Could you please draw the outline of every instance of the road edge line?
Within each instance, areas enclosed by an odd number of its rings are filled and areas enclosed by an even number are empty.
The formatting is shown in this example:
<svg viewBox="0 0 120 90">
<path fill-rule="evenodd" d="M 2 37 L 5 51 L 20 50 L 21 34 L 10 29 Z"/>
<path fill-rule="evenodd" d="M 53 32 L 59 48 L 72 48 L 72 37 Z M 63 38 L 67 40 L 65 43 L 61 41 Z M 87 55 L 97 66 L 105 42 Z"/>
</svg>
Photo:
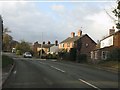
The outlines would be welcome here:
<svg viewBox="0 0 120 90">
<path fill-rule="evenodd" d="M 52 66 L 49 66 L 55 69 L 64 73 L 65 73 L 65 71 L 56 67 Z"/>
</svg>

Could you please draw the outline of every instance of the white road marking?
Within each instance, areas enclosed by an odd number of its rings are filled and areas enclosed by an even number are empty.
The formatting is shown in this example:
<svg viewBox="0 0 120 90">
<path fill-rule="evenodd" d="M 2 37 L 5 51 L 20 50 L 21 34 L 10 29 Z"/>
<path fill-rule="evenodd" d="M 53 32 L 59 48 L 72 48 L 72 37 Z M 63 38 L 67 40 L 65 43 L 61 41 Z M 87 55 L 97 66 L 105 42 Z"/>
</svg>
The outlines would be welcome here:
<svg viewBox="0 0 120 90">
<path fill-rule="evenodd" d="M 16 74 L 17 71 L 14 71 L 13 74 Z"/>
<path fill-rule="evenodd" d="M 92 84 L 91 84 L 88 82 L 82 79 L 79 79 L 79 80 L 88 85 L 99 90 L 101 90 L 101 89 Z"/>
<path fill-rule="evenodd" d="M 52 60 L 50 61 L 56 62 L 58 60 Z"/>
<path fill-rule="evenodd" d="M 65 71 L 53 66 L 49 66 L 55 69 L 64 73 L 65 73 Z"/>
<path fill-rule="evenodd" d="M 38 63 L 44 64 L 46 63 L 40 62 Z"/>
</svg>

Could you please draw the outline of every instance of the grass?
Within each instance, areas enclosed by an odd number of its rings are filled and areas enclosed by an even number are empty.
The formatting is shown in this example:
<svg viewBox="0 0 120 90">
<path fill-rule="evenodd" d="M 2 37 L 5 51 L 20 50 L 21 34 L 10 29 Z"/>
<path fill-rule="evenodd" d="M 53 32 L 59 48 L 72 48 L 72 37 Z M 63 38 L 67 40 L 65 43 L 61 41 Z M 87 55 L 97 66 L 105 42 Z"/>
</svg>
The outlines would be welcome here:
<svg viewBox="0 0 120 90">
<path fill-rule="evenodd" d="M 120 65 L 120 62 L 111 60 L 112 61 L 105 61 L 101 63 L 97 64 L 104 67 L 106 67 L 118 69 Z"/>
<path fill-rule="evenodd" d="M 2 55 L 2 68 L 6 67 L 11 64 L 13 64 L 13 59 L 5 55 Z"/>
</svg>

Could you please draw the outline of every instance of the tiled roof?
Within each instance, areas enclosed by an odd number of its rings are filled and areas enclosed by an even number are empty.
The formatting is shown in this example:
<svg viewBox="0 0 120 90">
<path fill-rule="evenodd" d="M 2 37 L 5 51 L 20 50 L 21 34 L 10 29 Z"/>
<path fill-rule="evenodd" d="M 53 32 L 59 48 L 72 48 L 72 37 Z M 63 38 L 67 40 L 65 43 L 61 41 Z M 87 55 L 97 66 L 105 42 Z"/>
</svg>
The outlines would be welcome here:
<svg viewBox="0 0 120 90">
<path fill-rule="evenodd" d="M 49 48 L 55 44 L 42 44 L 42 47 L 41 44 L 38 44 L 37 47 L 42 48 L 40 47 L 45 48 Z"/>
<path fill-rule="evenodd" d="M 45 48 L 49 48 L 55 44 L 42 44 L 42 47 Z"/>
<path fill-rule="evenodd" d="M 72 38 L 73 37 L 69 37 L 61 42 L 61 43 L 70 42 L 74 42 L 86 35 L 88 34 L 85 34 L 81 36 L 79 37 L 80 36 L 75 36 Z"/>
</svg>

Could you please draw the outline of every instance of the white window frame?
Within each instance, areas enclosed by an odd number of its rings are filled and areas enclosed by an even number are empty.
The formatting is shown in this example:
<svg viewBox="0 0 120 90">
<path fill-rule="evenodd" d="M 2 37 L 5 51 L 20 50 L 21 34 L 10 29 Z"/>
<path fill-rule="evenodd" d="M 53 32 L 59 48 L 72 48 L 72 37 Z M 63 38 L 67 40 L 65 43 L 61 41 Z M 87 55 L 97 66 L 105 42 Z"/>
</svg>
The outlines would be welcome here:
<svg viewBox="0 0 120 90">
<path fill-rule="evenodd" d="M 102 60 L 106 60 L 108 57 L 108 51 L 102 51 L 101 54 L 101 58 Z M 103 56 L 103 52 L 105 55 L 106 56 Z"/>
<path fill-rule="evenodd" d="M 98 51 L 95 51 L 95 59 L 98 59 Z"/>
</svg>

